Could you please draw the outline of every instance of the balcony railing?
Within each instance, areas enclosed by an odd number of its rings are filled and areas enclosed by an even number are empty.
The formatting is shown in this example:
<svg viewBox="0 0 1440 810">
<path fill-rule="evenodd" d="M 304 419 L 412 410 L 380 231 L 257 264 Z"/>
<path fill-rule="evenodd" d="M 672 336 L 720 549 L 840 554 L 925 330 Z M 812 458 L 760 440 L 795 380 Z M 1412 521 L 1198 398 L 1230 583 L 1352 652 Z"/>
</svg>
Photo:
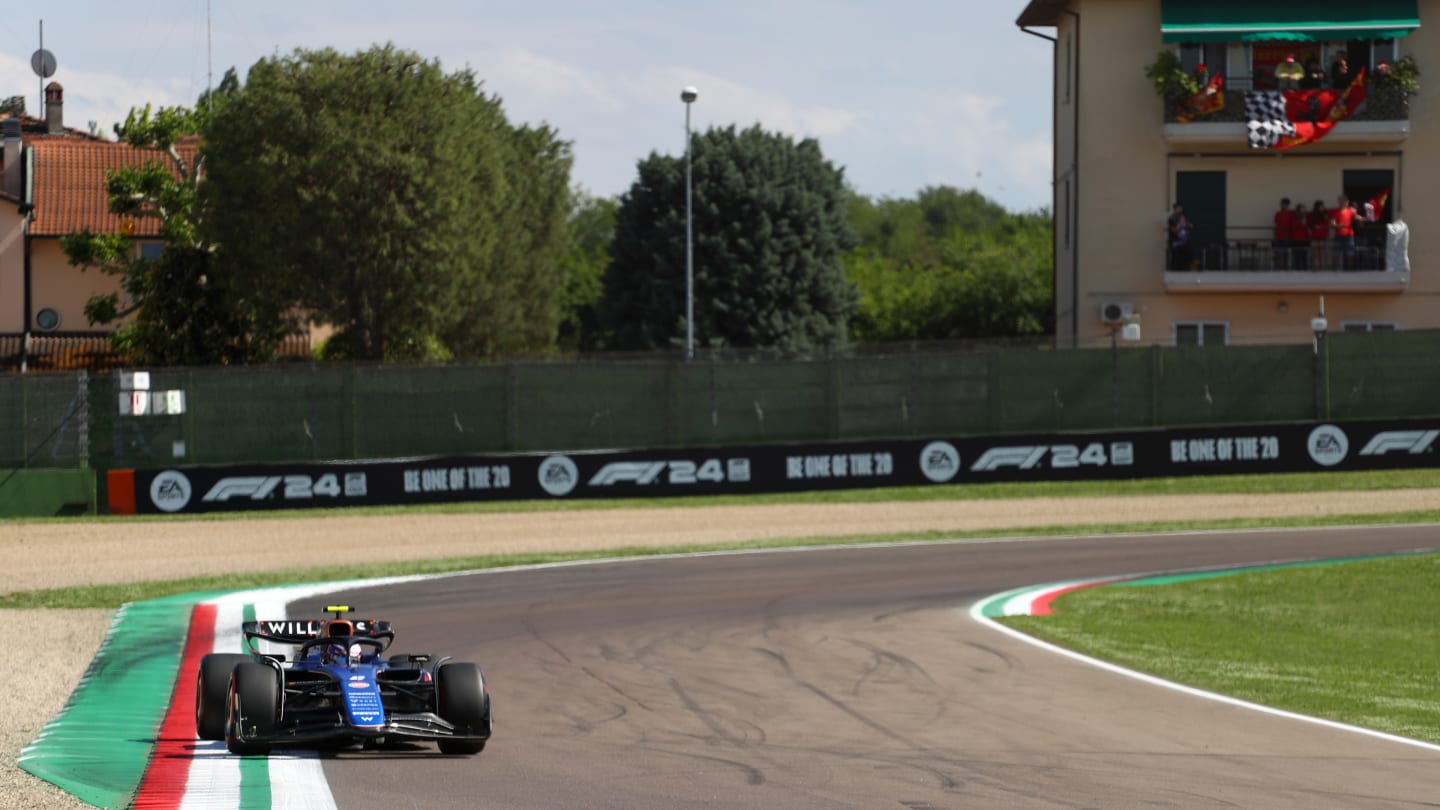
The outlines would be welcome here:
<svg viewBox="0 0 1440 810">
<path fill-rule="evenodd" d="M 1243 92 L 1252 88 L 1253 78 L 1246 76 L 1226 80 L 1225 87 L 1226 100 L 1223 108 L 1195 118 L 1188 122 L 1180 122 L 1177 115 L 1181 99 L 1164 99 L 1164 123 L 1169 124 L 1195 124 L 1242 123 L 1246 121 Z M 1409 97 L 1402 91 L 1392 86 L 1380 85 L 1373 83 L 1368 83 L 1366 100 L 1347 121 L 1409 121 Z"/>
<path fill-rule="evenodd" d="M 1171 292 L 1242 292 L 1273 291 L 1402 292 L 1408 287 L 1409 271 L 1388 266 L 1386 248 L 1375 228 L 1358 232 L 1353 250 L 1345 250 L 1328 239 L 1323 241 L 1281 242 L 1257 235 L 1270 232 L 1269 228 L 1249 227 L 1227 229 L 1223 238 L 1208 238 L 1203 233 L 1193 240 L 1188 256 L 1169 255 L 1165 265 L 1165 288 Z"/>
<path fill-rule="evenodd" d="M 1235 272 L 1337 272 L 1386 270 L 1384 246 L 1358 242 L 1352 251 L 1343 252 L 1331 242 L 1281 243 L 1268 239 L 1242 238 L 1213 242 L 1198 246 L 1191 251 L 1191 267 L 1170 267 L 1170 271 Z"/>
</svg>

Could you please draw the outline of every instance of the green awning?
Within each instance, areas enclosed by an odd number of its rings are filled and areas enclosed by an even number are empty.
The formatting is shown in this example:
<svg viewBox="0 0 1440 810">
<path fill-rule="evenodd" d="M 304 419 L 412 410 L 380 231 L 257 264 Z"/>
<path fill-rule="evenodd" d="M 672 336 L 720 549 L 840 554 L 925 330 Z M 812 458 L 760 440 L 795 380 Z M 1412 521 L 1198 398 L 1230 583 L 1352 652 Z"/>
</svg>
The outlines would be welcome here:
<svg viewBox="0 0 1440 810">
<path fill-rule="evenodd" d="M 1162 0 L 1162 34 L 1165 42 L 1220 42 L 1280 40 L 1293 41 L 1338 41 L 1354 39 L 1392 39 L 1402 37 L 1419 27 L 1418 0 Z"/>
</svg>

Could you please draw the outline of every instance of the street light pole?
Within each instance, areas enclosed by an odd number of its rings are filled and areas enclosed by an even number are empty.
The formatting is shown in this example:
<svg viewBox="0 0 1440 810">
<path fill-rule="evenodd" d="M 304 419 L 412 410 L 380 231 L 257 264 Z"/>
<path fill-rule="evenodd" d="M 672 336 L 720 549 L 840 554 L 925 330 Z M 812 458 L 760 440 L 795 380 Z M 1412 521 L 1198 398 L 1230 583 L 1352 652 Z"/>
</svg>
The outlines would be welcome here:
<svg viewBox="0 0 1440 810">
<path fill-rule="evenodd" d="M 690 116 L 691 105 L 698 97 L 698 90 L 692 86 L 687 86 L 682 89 L 681 98 L 685 105 L 686 209 L 686 361 L 692 360 L 694 355 L 694 294 L 692 176 L 691 136 Z"/>
</svg>

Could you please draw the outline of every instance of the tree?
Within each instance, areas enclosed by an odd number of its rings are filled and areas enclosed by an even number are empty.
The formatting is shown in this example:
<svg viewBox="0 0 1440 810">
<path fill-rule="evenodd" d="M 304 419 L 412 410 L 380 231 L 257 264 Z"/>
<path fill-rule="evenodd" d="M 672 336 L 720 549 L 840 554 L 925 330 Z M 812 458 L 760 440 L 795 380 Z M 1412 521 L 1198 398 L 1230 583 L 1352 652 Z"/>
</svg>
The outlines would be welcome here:
<svg viewBox="0 0 1440 810">
<path fill-rule="evenodd" d="M 328 347 L 332 354 L 360 360 L 444 359 L 551 347 L 558 322 L 565 217 L 570 207 L 570 148 L 548 128 L 514 127 L 507 122 L 499 98 L 485 95 L 472 72 L 443 73 L 439 64 L 386 44 L 349 56 L 327 49 L 264 59 L 251 68 L 244 86 L 217 108 L 206 134 L 211 176 L 202 191 L 211 235 L 223 246 L 217 260 L 252 286 L 279 289 L 312 319 L 338 328 Z"/>
<path fill-rule="evenodd" d="M 772 347 L 794 349 L 844 344 L 847 324 L 855 294 L 846 281 L 841 258 L 855 243 L 845 217 L 843 172 L 824 159 L 818 143 L 765 132 L 756 126 L 739 133 L 733 127 L 692 135 L 695 342 L 700 346 Z M 686 243 L 685 159 L 652 154 L 639 164 L 638 179 L 619 202 L 601 316 L 616 349 L 651 349 L 681 345 L 684 338 Z"/>
<path fill-rule="evenodd" d="M 600 347 L 601 341 L 597 311 L 603 296 L 603 278 L 610 261 L 610 245 L 613 238 L 618 202 L 611 198 L 599 198 L 578 192 L 569 221 L 568 250 L 561 264 L 566 279 L 561 304 L 562 317 L 557 341 L 562 349 L 589 350 Z"/>
<path fill-rule="evenodd" d="M 1019 337 L 1053 332 L 1051 222 L 1049 215 L 1032 213 L 1013 215 L 975 191 L 963 192 L 945 186 L 923 189 L 914 200 L 872 200 L 857 195 L 851 199 L 850 215 L 862 242 L 846 259 L 849 277 L 862 294 L 851 324 L 853 338 L 863 342 Z"/>
<path fill-rule="evenodd" d="M 287 330 L 279 314 L 280 304 L 263 292 L 251 297 L 237 295 L 228 278 L 213 265 L 213 244 L 199 231 L 203 217 L 197 208 L 197 191 L 204 177 L 204 159 L 196 133 L 203 129 L 211 100 L 203 96 L 196 110 L 178 107 L 132 109 L 123 125 L 115 126 L 119 139 L 147 157 L 141 163 L 112 172 L 106 177 L 110 211 L 131 219 L 157 219 L 164 248 L 158 257 L 148 258 L 137 253 L 132 235 L 123 232 L 98 234 L 85 230 L 64 236 L 61 245 L 73 265 L 119 276 L 128 304 L 124 306 L 115 292 L 91 297 L 84 310 L 91 324 L 111 324 L 123 321 L 111 338 L 119 348 L 132 352 L 139 362 L 160 365 L 198 365 L 254 361 L 270 357 Z M 217 96 L 233 91 L 237 81 L 231 70 L 217 89 Z"/>
</svg>

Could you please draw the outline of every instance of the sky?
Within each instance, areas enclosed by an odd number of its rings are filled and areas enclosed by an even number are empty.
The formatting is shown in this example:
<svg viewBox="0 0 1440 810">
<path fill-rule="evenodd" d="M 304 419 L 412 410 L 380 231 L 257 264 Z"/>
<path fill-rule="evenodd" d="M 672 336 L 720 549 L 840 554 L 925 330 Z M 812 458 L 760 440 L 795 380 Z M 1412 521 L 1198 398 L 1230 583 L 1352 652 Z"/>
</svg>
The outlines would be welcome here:
<svg viewBox="0 0 1440 810">
<path fill-rule="evenodd" d="M 107 137 L 133 106 L 189 105 L 231 66 L 243 77 L 257 61 L 303 48 L 353 52 L 387 42 L 440 62 L 446 72 L 470 70 L 501 100 L 511 123 L 548 124 L 573 146 L 572 182 L 594 196 L 618 197 L 635 181 L 637 163 L 653 153 L 682 156 L 685 144 L 685 107 L 679 92 L 688 84 L 700 93 L 691 107 L 691 129 L 759 126 L 796 138 L 814 138 L 856 191 L 873 198 L 912 198 L 923 187 L 940 185 L 976 190 L 1015 213 L 1051 207 L 1051 44 L 1014 26 L 1026 1 L 934 0 L 739 0 L 681 3 L 670 0 L 483 0 L 417 0 L 381 3 L 368 0 L 131 0 L 126 3 L 54 0 L 30 6 L 40 16 L 28 21 L 13 13 L 0 17 L 0 98 L 23 94 L 29 114 L 39 114 L 42 82 L 30 65 L 41 38 L 59 66 L 50 80 L 62 83 L 65 125 L 85 129 L 93 121 Z"/>
</svg>

